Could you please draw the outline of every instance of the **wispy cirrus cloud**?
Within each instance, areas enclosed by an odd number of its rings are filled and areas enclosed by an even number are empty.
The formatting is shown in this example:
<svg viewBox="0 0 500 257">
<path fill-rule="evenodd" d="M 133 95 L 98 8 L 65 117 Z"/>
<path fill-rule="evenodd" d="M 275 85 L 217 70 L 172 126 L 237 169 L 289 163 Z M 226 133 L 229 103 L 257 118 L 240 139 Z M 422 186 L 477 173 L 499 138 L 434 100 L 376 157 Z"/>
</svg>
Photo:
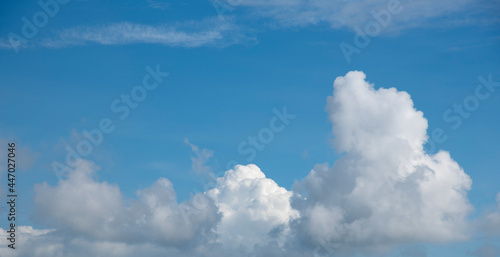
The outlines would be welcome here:
<svg viewBox="0 0 500 257">
<path fill-rule="evenodd" d="M 356 1 L 338 0 L 256 0 L 254 1 L 240 1 L 239 6 L 247 8 L 251 11 L 253 17 L 262 17 L 269 18 L 273 27 L 279 28 L 284 27 L 300 27 L 321 24 L 328 24 L 334 29 L 360 27 L 372 21 L 377 20 L 376 16 L 386 19 L 382 13 L 391 8 L 403 8 L 401 14 L 388 19 L 391 30 L 397 30 L 425 26 L 440 26 L 444 24 L 461 26 L 475 24 L 479 25 L 490 24 L 497 24 L 498 18 L 489 12 L 494 8 L 498 8 L 498 1 L 479 1 L 467 0 L 443 1 L 421 0 L 417 1 L 405 0 L 360 0 Z"/>
<path fill-rule="evenodd" d="M 228 39 L 225 35 L 230 31 L 235 31 L 237 28 L 229 24 L 212 24 L 215 26 L 207 26 L 207 28 L 193 29 L 187 31 L 180 29 L 176 26 L 160 25 L 158 26 L 138 24 L 124 22 L 101 26 L 85 26 L 66 29 L 59 32 L 53 37 L 41 40 L 39 44 L 45 47 L 53 47 L 57 48 L 78 45 L 94 44 L 109 45 L 119 45 L 141 43 L 158 44 L 175 47 L 175 46 L 186 47 L 198 47 L 206 45 L 214 45 L 218 43 L 228 44 L 235 43 L 234 39 Z"/>
<path fill-rule="evenodd" d="M 172 5 L 169 2 L 163 1 L 149 0 L 147 1 L 150 7 L 157 9 L 167 9 Z"/>
<path fill-rule="evenodd" d="M 229 20 L 223 23 L 214 19 L 171 24 L 152 25 L 140 24 L 128 22 L 123 22 L 94 26 L 80 26 L 64 29 L 50 33 L 49 36 L 35 40 L 28 45 L 20 45 L 21 48 L 41 47 L 50 48 L 58 48 L 89 45 L 93 44 L 102 45 L 152 44 L 164 45 L 170 47 L 182 47 L 191 48 L 205 46 L 209 46 L 224 47 L 246 41 L 254 40 L 240 33 L 240 28 Z M 0 48 L 13 48 L 8 39 L 0 40 Z"/>
</svg>

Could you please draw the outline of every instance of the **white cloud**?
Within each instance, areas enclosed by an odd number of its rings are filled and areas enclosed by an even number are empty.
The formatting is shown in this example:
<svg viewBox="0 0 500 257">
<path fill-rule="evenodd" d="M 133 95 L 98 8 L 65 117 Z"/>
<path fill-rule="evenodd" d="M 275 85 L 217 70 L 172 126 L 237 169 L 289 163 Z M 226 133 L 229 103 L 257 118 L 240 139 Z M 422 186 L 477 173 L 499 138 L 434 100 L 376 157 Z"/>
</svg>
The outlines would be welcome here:
<svg viewBox="0 0 500 257">
<path fill-rule="evenodd" d="M 387 10 L 388 3 L 392 0 L 361 0 L 357 1 L 335 0 L 264 0 L 246 1 L 242 0 L 241 5 L 251 8 L 252 12 L 275 20 L 278 26 L 304 26 L 322 23 L 326 23 L 335 28 L 360 26 L 364 26 L 367 22 L 374 20 L 372 12 L 378 13 L 382 10 Z M 392 17 L 390 26 L 394 28 L 400 28 L 411 27 L 425 24 L 429 19 L 444 17 L 457 13 L 464 12 L 469 12 L 474 13 L 478 8 L 484 10 L 477 1 L 468 0 L 446 1 L 442 1 L 422 0 L 418 1 L 402 0 L 401 1 L 393 0 L 400 3 L 404 10 L 399 15 Z"/>
<path fill-rule="evenodd" d="M 49 36 L 41 38 L 35 38 L 28 43 L 20 45 L 19 48 L 37 47 L 58 48 L 93 44 L 106 45 L 117 45 L 138 44 L 138 43 L 163 45 L 171 47 L 184 47 L 189 48 L 205 46 L 211 46 L 224 47 L 230 45 L 255 40 L 241 34 L 238 27 L 234 25 L 231 19 L 226 19 L 225 22 L 220 22 L 215 18 L 198 21 L 192 21 L 180 23 L 170 24 L 149 25 L 126 22 L 114 23 L 96 26 L 80 26 L 49 32 Z M 13 48 L 9 42 L 8 38 L 0 39 L 0 48 L 8 49 Z"/>
<path fill-rule="evenodd" d="M 45 183 L 35 187 L 37 215 L 39 219 L 58 229 L 58 233 L 66 235 L 80 242 L 104 242 L 99 244 L 121 248 L 119 243 L 137 245 L 152 243 L 159 244 L 172 251 L 183 248 L 189 245 L 195 249 L 212 245 L 220 245 L 224 252 L 230 251 L 249 250 L 258 244 L 268 244 L 270 239 L 282 244 L 288 229 L 288 224 L 291 219 L 298 217 L 298 212 L 291 209 L 290 200 L 292 193 L 279 186 L 272 180 L 265 177 L 258 167 L 254 165 L 242 166 L 238 165 L 235 169 L 227 171 L 224 177 L 218 179 L 216 187 L 205 194 L 198 194 L 188 201 L 178 204 L 175 191 L 171 182 L 165 178 L 161 178 L 151 186 L 137 192 L 137 200 L 125 199 L 116 185 L 97 181 L 95 171 L 99 169 L 89 161 L 80 160 L 73 172 L 69 173 L 68 178 L 59 182 L 57 186 L 51 186 Z"/>
<path fill-rule="evenodd" d="M 271 179 L 265 177 L 264 173 L 255 165 L 250 164 L 246 166 L 238 165 L 233 169 L 226 172 L 224 176 L 218 179 L 216 188 L 208 191 L 208 195 L 212 198 L 222 214 L 223 218 L 217 228 L 217 231 L 220 237 L 219 240 L 223 245 L 246 250 L 250 249 L 259 244 L 263 245 L 273 241 L 275 241 L 282 246 L 284 238 L 289 231 L 288 223 L 299 216 L 298 211 L 292 209 L 290 205 L 290 199 L 292 192 L 288 191 L 284 188 L 278 186 L 276 182 Z"/>
<path fill-rule="evenodd" d="M 69 173 L 68 178 L 59 182 L 57 186 L 51 186 L 44 183 L 35 187 L 37 215 L 39 219 L 58 229 L 57 235 L 51 235 L 52 239 L 64 236 L 71 238 L 72 242 L 65 245 L 63 249 L 77 247 L 81 244 L 89 244 L 98 249 L 103 249 L 102 253 L 108 253 L 111 248 L 113 253 L 128 252 L 132 244 L 141 249 L 146 244 L 160 244 L 159 252 L 169 252 L 180 251 L 189 245 L 193 250 L 192 254 L 205 248 L 218 247 L 210 251 L 227 254 L 240 251 L 251 252 L 254 246 L 267 245 L 272 241 L 282 246 L 289 230 L 289 221 L 298 217 L 299 213 L 291 208 L 290 203 L 291 192 L 277 185 L 273 180 L 266 178 L 263 172 L 255 165 L 237 166 L 218 179 L 216 187 L 205 194 L 198 194 L 188 201 L 178 204 L 172 182 L 162 177 L 150 187 L 137 192 L 138 200 L 124 199 L 118 187 L 105 182 L 98 182 L 94 172 L 99 168 L 89 162 L 81 160 L 73 172 Z M 49 247 L 45 243 L 38 246 L 42 249 Z"/>
<path fill-rule="evenodd" d="M 175 191 L 171 182 L 162 177 L 150 187 L 137 192 L 138 200 L 124 199 L 118 187 L 104 182 L 98 182 L 95 178 L 95 172 L 98 168 L 90 162 L 81 160 L 73 172 L 69 174 L 68 179 L 60 181 L 58 185 L 53 187 L 46 184 L 35 185 L 35 201 L 37 208 L 37 217 L 61 231 L 75 237 L 83 236 L 92 239 L 133 243 L 148 242 L 177 247 L 189 244 L 201 237 L 209 237 L 211 229 L 216 223 L 219 217 L 215 207 L 206 197 L 202 204 L 193 201 L 199 199 L 196 196 L 191 200 L 178 204 Z"/>
<path fill-rule="evenodd" d="M 422 148 L 426 140 L 427 122 L 422 113 L 414 109 L 410 96 L 405 92 L 399 92 L 395 88 L 375 90 L 365 79 L 363 72 L 349 72 L 346 76 L 335 79 L 333 96 L 328 98 L 327 112 L 332 123 L 336 149 L 345 153 L 331 168 L 326 164 L 316 166 L 302 182 L 295 184 L 295 189 L 303 194 L 303 199 L 296 199 L 294 204 L 303 214 L 299 226 L 300 230 L 309 235 L 312 242 L 318 244 L 327 244 L 341 252 L 356 248 L 365 249 L 382 249 L 398 243 L 415 242 L 442 242 L 468 239 L 467 215 L 471 212 L 472 208 L 468 201 L 467 192 L 472 184 L 470 179 L 448 153 L 443 151 L 431 156 L 427 155 Z"/>
<path fill-rule="evenodd" d="M 122 196 L 117 186 L 106 183 L 97 183 L 93 178 L 96 167 L 89 162 L 80 161 L 76 170 L 68 175 L 68 179 L 60 181 L 56 187 L 51 187 L 45 183 L 40 185 L 35 186 L 35 201 L 39 209 L 37 213 L 47 221 L 51 221 L 69 230 L 74 231 L 98 238 L 118 237 L 111 224 L 119 213 L 123 213 L 124 209 L 122 201 Z"/>
<path fill-rule="evenodd" d="M 193 47 L 198 47 L 206 45 L 214 45 L 218 42 L 229 42 L 231 40 L 225 37 L 229 31 L 234 31 L 235 28 L 228 23 L 220 24 L 213 22 L 207 22 L 208 26 L 201 27 L 193 29 L 191 28 L 182 29 L 187 25 L 175 26 L 162 25 L 158 26 L 129 23 L 118 23 L 101 26 L 93 26 L 77 27 L 63 30 L 57 33 L 54 37 L 41 40 L 39 44 L 45 47 L 64 47 L 76 45 L 83 45 L 91 43 L 105 45 L 118 45 L 140 43 L 158 44 L 170 46 Z"/>
</svg>

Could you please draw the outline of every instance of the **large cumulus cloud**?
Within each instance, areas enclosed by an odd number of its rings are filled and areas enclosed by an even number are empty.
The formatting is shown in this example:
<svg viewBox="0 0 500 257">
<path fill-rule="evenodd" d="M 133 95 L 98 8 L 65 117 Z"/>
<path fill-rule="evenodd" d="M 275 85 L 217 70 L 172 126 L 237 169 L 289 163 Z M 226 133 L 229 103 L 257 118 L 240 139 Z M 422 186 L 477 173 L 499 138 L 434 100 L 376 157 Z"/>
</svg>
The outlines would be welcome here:
<svg viewBox="0 0 500 257">
<path fill-rule="evenodd" d="M 416 241 L 421 242 L 441 242 L 467 239 L 468 227 L 466 218 L 472 209 L 466 194 L 471 185 L 471 179 L 450 156 L 448 152 L 441 151 L 434 155 L 427 155 L 422 146 L 426 141 L 427 120 L 423 117 L 423 113 L 415 109 L 408 93 L 398 91 L 394 88 L 384 89 L 374 89 L 373 85 L 365 81 L 365 75 L 361 72 L 349 72 L 346 76 L 335 79 L 333 96 L 328 97 L 327 109 L 335 137 L 334 145 L 337 150 L 345 153 L 331 168 L 326 164 L 317 165 L 305 179 L 295 185 L 295 191 L 301 192 L 302 197 L 296 199 L 294 206 L 301 211 L 302 217 L 297 227 L 315 243 L 326 245 L 339 251 L 347 251 L 356 247 L 363 249 L 379 249 L 396 244 Z"/>
</svg>

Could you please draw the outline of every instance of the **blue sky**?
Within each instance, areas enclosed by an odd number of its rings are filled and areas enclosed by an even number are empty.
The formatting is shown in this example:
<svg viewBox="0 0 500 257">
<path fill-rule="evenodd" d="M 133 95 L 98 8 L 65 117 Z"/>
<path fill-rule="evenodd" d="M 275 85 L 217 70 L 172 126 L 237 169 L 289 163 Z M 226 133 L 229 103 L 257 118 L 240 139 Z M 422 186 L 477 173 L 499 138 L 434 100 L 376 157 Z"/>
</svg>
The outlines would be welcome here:
<svg viewBox="0 0 500 257">
<path fill-rule="evenodd" d="M 446 111 L 474 96 L 481 77 L 500 82 L 498 1 L 400 1 L 401 11 L 392 15 L 386 26 L 379 25 L 380 31 L 347 60 L 340 46 L 343 42 L 356 47 L 357 27 L 364 31 L 367 25 L 376 21 L 372 14 L 388 10 L 388 1 L 220 1 L 72 1 L 57 4 L 59 10 L 28 40 L 17 46 L 9 41 L 12 32 L 23 37 L 23 17 L 32 20 L 43 8 L 35 1 L 3 1 L 0 13 L 0 82 L 1 110 L 0 142 L 15 141 L 18 146 L 18 226 L 32 226 L 35 232 L 25 231 L 25 244 L 19 242 L 19 250 L 8 249 L 4 240 L 1 245 L 2 256 L 34 256 L 32 252 L 53 241 L 59 242 L 52 252 L 45 248 L 46 256 L 84 256 L 88 254 L 112 256 L 109 252 L 85 252 L 73 242 L 58 241 L 62 235 L 91 244 L 124 242 L 138 252 L 145 243 L 107 237 L 98 238 L 69 224 L 77 221 L 51 222 L 49 209 L 64 211 L 64 206 L 42 206 L 47 192 L 62 193 L 61 181 L 74 181 L 57 175 L 52 167 L 54 162 L 65 163 L 66 146 L 75 147 L 84 137 L 82 133 L 97 128 L 102 118 L 109 118 L 115 127 L 85 159 L 100 167 L 91 183 L 117 186 L 127 209 L 141 198 L 137 190 L 149 190 L 160 177 L 168 179 L 175 189 L 178 203 L 189 202 L 196 193 L 210 195 L 219 214 L 223 205 L 206 184 L 210 174 L 220 177 L 235 165 L 226 166 L 231 161 L 244 165 L 253 163 L 272 181 L 291 194 L 297 192 L 317 163 L 327 163 L 331 166 L 348 154 L 335 144 L 343 134 L 331 126 L 340 120 L 329 121 L 328 116 L 337 111 L 326 107 L 335 79 L 355 70 L 363 72 L 375 89 L 393 87 L 410 95 L 415 109 L 421 111 L 428 122 L 427 134 L 440 127 L 448 137 L 427 155 L 444 149 L 470 178 L 472 185 L 465 198 L 475 210 L 466 212 L 467 240 L 443 237 L 424 231 L 431 240 L 426 241 L 409 233 L 401 243 L 383 232 L 372 232 L 387 239 L 386 246 L 377 249 L 365 241 L 352 244 L 332 239 L 329 244 L 341 243 L 339 255 L 388 256 L 500 256 L 499 234 L 481 230 L 479 224 L 500 218 L 497 195 L 500 191 L 499 158 L 500 90 L 491 92 L 456 129 L 442 117 Z M 169 73 L 123 120 L 111 108 L 112 102 L 141 84 L 149 66 Z M 251 136 L 257 136 L 283 108 L 295 116 L 251 160 L 237 148 Z M 222 219 L 212 223 L 217 247 L 208 245 L 213 255 L 234 253 L 224 247 L 225 239 L 239 227 Z M 308 240 L 290 239 L 280 250 L 301 256 L 311 256 L 317 244 L 311 235 Z M 196 256 L 170 237 L 165 237 L 153 254 Z M 255 252 L 247 253 L 263 256 L 270 253 L 252 246 Z M 2 193 L 7 189 L 6 174 L 2 170 Z M 194 232 L 187 244 L 194 244 L 200 233 Z M 369 134 L 376 138 L 380 129 L 374 125 Z M 381 113 L 372 117 L 376 121 L 391 113 Z M 490 247 L 490 255 L 481 253 L 481 247 Z M 10 223 L 2 217 L 1 227 L 6 229 Z M 227 9 L 217 10 L 220 4 L 233 4 Z M 37 230 L 54 229 L 34 237 Z M 6 218 L 7 208 L 2 204 L 0 211 Z M 299 210 L 301 219 L 307 217 L 307 212 Z M 200 151 L 192 150 L 186 139 Z M 240 176 L 250 172 L 242 168 Z M 48 187 L 35 188 L 46 182 Z"/>
</svg>

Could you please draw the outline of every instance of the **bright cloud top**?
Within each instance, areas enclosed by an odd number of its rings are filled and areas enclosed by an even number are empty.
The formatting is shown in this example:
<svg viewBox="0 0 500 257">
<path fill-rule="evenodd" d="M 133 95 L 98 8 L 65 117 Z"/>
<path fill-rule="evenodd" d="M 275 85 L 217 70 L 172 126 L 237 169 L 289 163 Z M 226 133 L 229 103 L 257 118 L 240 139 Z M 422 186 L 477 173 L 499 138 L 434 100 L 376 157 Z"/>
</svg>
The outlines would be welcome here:
<svg viewBox="0 0 500 257">
<path fill-rule="evenodd" d="M 328 117 L 333 127 L 335 149 L 345 153 L 331 168 L 328 164 L 319 164 L 302 180 L 295 184 L 292 191 L 288 191 L 269 178 L 255 165 L 238 165 L 217 180 L 215 187 L 179 204 L 172 184 L 167 178 L 161 178 L 150 187 L 137 192 L 137 199 L 124 199 L 118 187 L 95 179 L 96 166 L 86 161 L 80 161 L 75 170 L 56 186 L 42 184 L 35 187 L 38 217 L 57 230 L 40 233 L 30 239 L 34 250 L 22 254 L 42 253 L 37 256 L 54 256 L 53 252 L 71 253 L 75 256 L 103 255 L 108 256 L 131 256 L 140 252 L 148 256 L 254 256 L 312 256 L 318 249 L 337 255 L 384 250 L 396 245 L 412 242 L 442 242 L 468 239 L 469 226 L 466 219 L 472 208 L 466 196 L 472 181 L 446 151 L 429 156 L 422 148 L 426 140 L 427 121 L 421 112 L 415 109 L 409 94 L 392 88 L 376 88 L 365 80 L 365 73 L 356 71 L 335 79 L 333 94 L 327 100 Z"/>
</svg>

